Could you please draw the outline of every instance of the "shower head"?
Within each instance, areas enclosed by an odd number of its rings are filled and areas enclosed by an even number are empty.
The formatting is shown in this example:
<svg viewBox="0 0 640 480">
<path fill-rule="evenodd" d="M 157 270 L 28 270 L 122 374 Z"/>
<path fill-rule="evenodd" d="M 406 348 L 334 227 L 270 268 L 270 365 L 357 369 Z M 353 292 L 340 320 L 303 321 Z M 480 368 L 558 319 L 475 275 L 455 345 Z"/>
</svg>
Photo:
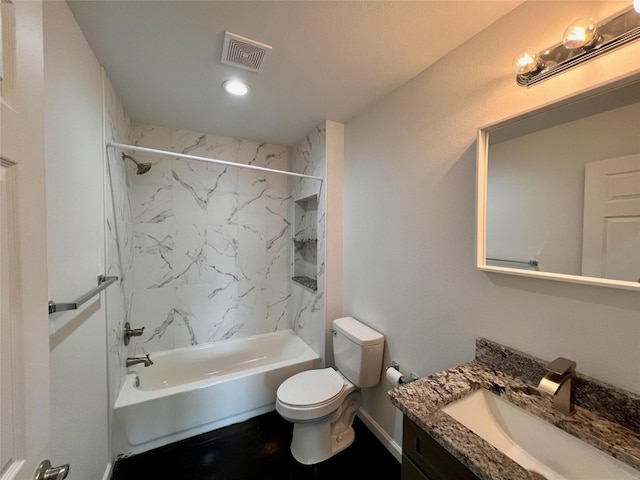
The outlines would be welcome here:
<svg viewBox="0 0 640 480">
<path fill-rule="evenodd" d="M 148 172 L 151 168 L 152 165 L 149 163 L 143 163 L 139 162 L 134 158 L 131 156 L 124 153 L 122 153 L 122 159 L 128 159 L 132 161 L 136 164 L 137 168 L 136 172 L 138 176 Z"/>
<path fill-rule="evenodd" d="M 137 166 L 137 172 L 136 170 L 137 175 L 141 175 L 148 172 L 151 168 L 152 165 L 149 163 L 138 163 Z"/>
</svg>

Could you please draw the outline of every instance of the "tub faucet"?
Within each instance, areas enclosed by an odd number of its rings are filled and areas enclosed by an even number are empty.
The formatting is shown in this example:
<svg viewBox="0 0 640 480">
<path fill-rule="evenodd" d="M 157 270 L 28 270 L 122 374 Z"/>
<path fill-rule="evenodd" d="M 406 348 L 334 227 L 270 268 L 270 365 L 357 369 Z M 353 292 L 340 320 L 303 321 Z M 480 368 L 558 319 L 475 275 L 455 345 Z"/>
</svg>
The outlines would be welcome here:
<svg viewBox="0 0 640 480">
<path fill-rule="evenodd" d="M 547 372 L 541 380 L 538 386 L 539 390 L 547 393 L 553 396 L 553 407 L 569 415 L 574 413 L 574 386 L 576 362 L 562 357 L 558 357 L 546 366 Z"/>
<path fill-rule="evenodd" d="M 153 365 L 153 363 L 150 358 L 148 353 L 145 357 L 130 357 L 126 359 L 126 366 L 127 368 L 140 363 L 144 364 L 144 367 L 147 367 Z"/>
</svg>

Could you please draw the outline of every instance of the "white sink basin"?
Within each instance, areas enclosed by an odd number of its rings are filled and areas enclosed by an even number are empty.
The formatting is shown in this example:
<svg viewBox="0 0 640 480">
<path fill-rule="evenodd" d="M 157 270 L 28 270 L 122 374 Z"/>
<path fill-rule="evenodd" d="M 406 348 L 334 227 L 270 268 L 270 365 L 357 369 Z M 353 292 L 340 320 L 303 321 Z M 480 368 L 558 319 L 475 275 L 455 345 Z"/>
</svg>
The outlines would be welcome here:
<svg viewBox="0 0 640 480">
<path fill-rule="evenodd" d="M 576 479 L 589 480 L 640 479 L 640 472 L 530 413 L 484 389 L 480 389 L 459 400 L 444 406 L 441 410 L 455 419 L 527 470 L 538 473 L 548 480 Z"/>
</svg>

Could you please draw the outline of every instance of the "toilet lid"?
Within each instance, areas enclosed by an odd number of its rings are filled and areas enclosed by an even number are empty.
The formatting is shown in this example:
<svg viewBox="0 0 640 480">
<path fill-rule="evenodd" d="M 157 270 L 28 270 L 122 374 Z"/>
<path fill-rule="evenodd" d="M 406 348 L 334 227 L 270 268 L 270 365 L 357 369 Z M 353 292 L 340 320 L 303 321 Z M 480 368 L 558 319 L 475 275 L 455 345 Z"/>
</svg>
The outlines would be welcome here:
<svg viewBox="0 0 640 480">
<path fill-rule="evenodd" d="M 341 376 L 331 368 L 311 370 L 298 373 L 283 382 L 278 389 L 277 396 L 280 401 L 295 406 L 307 406 L 327 402 L 339 394 L 342 390 L 344 386 L 344 382 Z"/>
</svg>

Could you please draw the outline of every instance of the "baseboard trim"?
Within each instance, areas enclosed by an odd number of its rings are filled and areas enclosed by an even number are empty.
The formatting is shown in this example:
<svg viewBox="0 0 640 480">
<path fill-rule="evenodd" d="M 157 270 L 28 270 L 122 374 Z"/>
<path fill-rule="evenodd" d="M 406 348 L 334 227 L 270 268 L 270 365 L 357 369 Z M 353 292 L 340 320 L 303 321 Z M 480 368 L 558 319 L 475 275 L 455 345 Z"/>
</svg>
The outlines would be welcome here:
<svg viewBox="0 0 640 480">
<path fill-rule="evenodd" d="M 113 463 L 108 463 L 106 467 L 105 471 L 103 475 L 102 480 L 109 480 L 111 474 L 112 464 Z"/>
<path fill-rule="evenodd" d="M 366 412 L 361 409 L 359 409 L 357 413 L 358 418 L 369 428 L 376 437 L 394 457 L 400 464 L 402 461 L 402 447 L 396 443 L 392 437 L 387 434 L 378 423 L 374 421 L 372 417 Z"/>
</svg>

